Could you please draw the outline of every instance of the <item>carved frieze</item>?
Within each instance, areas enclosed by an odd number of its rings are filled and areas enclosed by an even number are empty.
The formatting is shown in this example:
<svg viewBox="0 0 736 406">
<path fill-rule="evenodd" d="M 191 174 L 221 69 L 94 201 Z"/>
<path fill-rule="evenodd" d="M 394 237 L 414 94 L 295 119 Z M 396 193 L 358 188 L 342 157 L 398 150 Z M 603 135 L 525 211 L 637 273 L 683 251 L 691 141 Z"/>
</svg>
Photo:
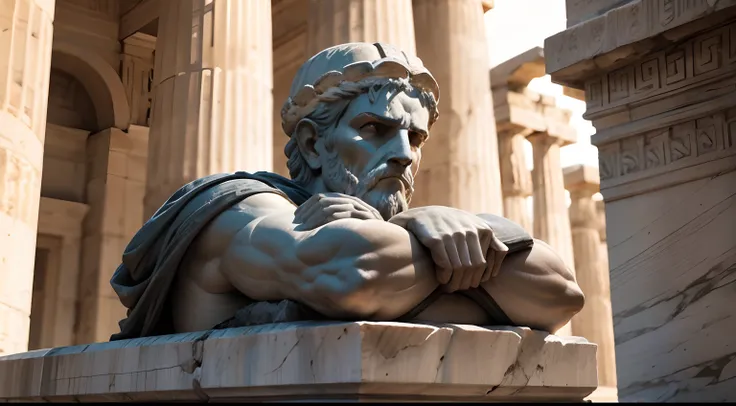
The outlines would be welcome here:
<svg viewBox="0 0 736 406">
<path fill-rule="evenodd" d="M 607 180 L 635 173 L 639 173 L 672 164 L 680 161 L 689 160 L 706 155 L 729 149 L 736 149 L 736 107 L 731 109 L 704 116 L 685 122 L 619 140 L 599 146 L 599 164 L 601 180 Z"/>
<path fill-rule="evenodd" d="M 647 56 L 634 63 L 590 79 L 585 83 L 585 90 L 587 109 L 586 116 L 658 95 L 687 87 L 713 78 L 736 73 L 736 22 L 727 26 L 717 28 L 668 49 Z M 662 16 L 675 15 L 681 2 L 671 1 L 672 5 L 663 9 Z M 663 10 L 672 10 L 666 14 Z"/>
</svg>

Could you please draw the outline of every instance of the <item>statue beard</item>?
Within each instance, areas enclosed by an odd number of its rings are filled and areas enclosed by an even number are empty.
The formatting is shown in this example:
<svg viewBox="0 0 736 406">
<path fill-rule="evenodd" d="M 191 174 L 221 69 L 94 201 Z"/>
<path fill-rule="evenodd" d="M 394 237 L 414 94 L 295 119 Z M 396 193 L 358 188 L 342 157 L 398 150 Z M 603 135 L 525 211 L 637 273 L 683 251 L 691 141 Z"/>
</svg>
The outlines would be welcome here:
<svg viewBox="0 0 736 406">
<path fill-rule="evenodd" d="M 359 198 L 377 210 L 386 221 L 397 214 L 407 210 L 414 190 L 414 178 L 408 167 L 402 175 L 385 163 L 381 163 L 359 178 L 349 169 L 345 165 L 342 160 L 336 152 L 330 151 L 327 155 L 322 167 L 322 177 L 326 187 L 332 191 L 346 194 Z M 398 190 L 391 192 L 375 188 L 379 181 L 387 177 L 399 177 L 404 187 Z"/>
</svg>

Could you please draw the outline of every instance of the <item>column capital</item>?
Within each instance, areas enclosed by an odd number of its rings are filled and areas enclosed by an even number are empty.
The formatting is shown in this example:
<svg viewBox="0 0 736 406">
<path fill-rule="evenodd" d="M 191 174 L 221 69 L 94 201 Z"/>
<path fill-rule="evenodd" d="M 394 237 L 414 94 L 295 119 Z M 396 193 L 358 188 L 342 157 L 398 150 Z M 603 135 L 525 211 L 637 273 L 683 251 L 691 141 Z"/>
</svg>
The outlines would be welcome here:
<svg viewBox="0 0 736 406">
<path fill-rule="evenodd" d="M 597 167 L 581 164 L 563 168 L 563 172 L 565 188 L 572 194 L 577 194 L 583 196 L 592 197 L 593 194 L 599 192 L 600 182 L 599 171 Z"/>
<path fill-rule="evenodd" d="M 550 145 L 555 144 L 561 147 L 573 144 L 577 142 L 577 135 L 575 129 L 568 125 L 559 124 L 561 125 L 552 126 L 547 131 L 535 131 L 526 137 L 533 144 L 546 144 Z"/>
</svg>

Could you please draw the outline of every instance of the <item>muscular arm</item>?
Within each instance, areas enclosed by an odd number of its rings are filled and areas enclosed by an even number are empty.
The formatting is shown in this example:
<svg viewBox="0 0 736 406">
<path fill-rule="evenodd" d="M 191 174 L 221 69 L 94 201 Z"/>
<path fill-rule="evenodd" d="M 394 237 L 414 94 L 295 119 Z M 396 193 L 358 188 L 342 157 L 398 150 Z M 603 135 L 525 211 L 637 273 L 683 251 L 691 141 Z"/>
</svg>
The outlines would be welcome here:
<svg viewBox="0 0 736 406">
<path fill-rule="evenodd" d="M 271 300 L 290 299 L 305 303 L 328 317 L 380 319 L 393 319 L 406 312 L 438 286 L 431 258 L 411 234 L 402 228 L 383 221 L 347 219 L 338 220 L 309 231 L 302 231 L 294 221 L 294 206 L 277 194 L 263 193 L 248 197 L 238 206 L 220 216 L 208 229 L 203 237 L 208 240 L 198 248 L 208 252 L 202 254 L 219 262 L 218 271 L 239 291 L 253 300 Z"/>
</svg>

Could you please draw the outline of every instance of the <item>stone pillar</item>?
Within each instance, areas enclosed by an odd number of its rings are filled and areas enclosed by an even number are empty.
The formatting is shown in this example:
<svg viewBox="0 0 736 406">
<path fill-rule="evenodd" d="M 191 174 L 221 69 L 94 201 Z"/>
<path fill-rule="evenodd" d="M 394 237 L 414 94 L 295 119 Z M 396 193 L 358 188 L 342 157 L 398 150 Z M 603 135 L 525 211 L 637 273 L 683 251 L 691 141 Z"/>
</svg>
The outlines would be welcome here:
<svg viewBox="0 0 736 406">
<path fill-rule="evenodd" d="M 574 142 L 574 137 L 553 135 L 548 132 L 535 132 L 527 138 L 532 144 L 533 156 L 532 182 L 533 186 L 533 236 L 546 242 L 558 253 L 565 263 L 574 271 L 574 259 L 570 226 L 565 194 L 564 181 L 560 158 L 560 147 Z M 568 323 L 555 333 L 559 335 L 572 335 L 571 323 Z"/>
<path fill-rule="evenodd" d="M 592 198 L 599 189 L 599 176 L 597 168 L 579 165 L 564 169 L 565 186 L 571 196 L 571 205 L 569 210 L 576 276 L 579 285 L 585 294 L 586 300 L 584 309 L 572 319 L 572 335 L 583 337 L 597 344 L 598 376 L 599 387 L 606 387 L 615 390 L 616 384 L 615 352 L 610 295 L 610 280 L 605 256 L 601 258 L 600 218 L 596 202 Z"/>
<path fill-rule="evenodd" d="M 0 7 L 0 231 L 0 320 L 0 354 L 14 353 L 27 350 L 29 336 L 30 314 L 39 205 L 50 70 L 54 8 L 54 0 L 5 0 Z"/>
<path fill-rule="evenodd" d="M 483 10 L 479 1 L 427 0 L 415 0 L 413 4 L 415 29 L 417 41 L 417 54 L 435 77 L 441 89 L 440 118 L 431 131 L 432 138 L 423 149 L 423 158 L 416 180 L 417 186 L 411 206 L 420 206 L 433 204 L 450 206 L 476 213 L 483 212 L 503 214 L 503 208 L 496 131 L 490 87 L 488 54 L 483 19 Z"/>
<path fill-rule="evenodd" d="M 353 42 L 384 42 L 392 44 L 412 55 L 416 53 L 411 0 L 310 0 L 309 7 L 308 34 L 307 49 L 309 58 L 324 49 L 339 44 Z"/>
<path fill-rule="evenodd" d="M 534 47 L 498 65 L 491 70 L 491 85 L 494 115 L 498 134 L 500 172 L 501 176 L 501 186 L 503 193 L 504 216 L 518 223 L 531 233 L 532 221 L 527 205 L 527 198 L 532 195 L 531 174 L 526 165 L 526 137 L 535 131 L 543 131 L 547 129 L 545 117 L 546 97 L 529 91 L 527 87 L 534 78 L 544 76 L 544 59 L 543 50 L 539 47 Z"/>
<path fill-rule="evenodd" d="M 569 218 L 566 203 L 564 180 L 560 159 L 560 147 L 576 142 L 574 134 L 552 134 L 548 132 L 535 132 L 527 138 L 532 143 L 534 167 L 532 172 L 533 194 L 533 233 L 535 238 L 539 238 L 552 246 L 570 268 L 574 267 L 572 243 Z"/>
<path fill-rule="evenodd" d="M 519 224 L 526 230 L 531 232 L 533 225 L 527 204 L 527 198 L 531 196 L 533 192 L 531 174 L 526 166 L 525 139 L 526 134 L 506 131 L 498 133 L 501 180 L 503 195 L 504 216 Z"/>
<path fill-rule="evenodd" d="M 83 222 L 82 262 L 79 280 L 79 308 L 75 343 L 86 343 L 108 341 L 111 334 L 119 331 L 118 321 L 125 317 L 127 310 L 122 304 L 110 285 L 110 279 L 120 263 L 124 249 L 143 223 L 143 200 L 145 195 L 148 127 L 131 125 L 126 133 L 116 128 L 110 128 L 89 136 L 87 140 L 87 199 L 90 209 Z"/>
<path fill-rule="evenodd" d="M 156 37 L 139 32 L 128 37 L 123 40 L 122 67 L 121 78 L 126 91 L 131 114 L 131 123 L 136 125 L 149 126 L 150 111 L 152 106 L 152 91 L 154 56 Z"/>
<path fill-rule="evenodd" d="M 271 170 L 273 158 L 272 149 L 272 74 L 271 0 L 177 0 L 162 1 L 155 56 L 153 102 L 148 161 L 148 177 L 145 202 L 145 218 L 149 218 L 176 189 L 197 178 L 219 172 Z"/>
<path fill-rule="evenodd" d="M 596 2 L 567 0 L 569 28 L 545 40 L 547 70 L 554 82 L 585 91 L 586 117 L 597 129 L 590 142 L 598 148 L 601 193 L 605 202 L 606 227 L 619 399 L 624 402 L 736 402 L 734 383 L 735 352 L 733 334 L 736 329 L 734 297 L 736 258 L 736 113 L 736 0 L 707 1 L 649 0 Z"/>
</svg>

